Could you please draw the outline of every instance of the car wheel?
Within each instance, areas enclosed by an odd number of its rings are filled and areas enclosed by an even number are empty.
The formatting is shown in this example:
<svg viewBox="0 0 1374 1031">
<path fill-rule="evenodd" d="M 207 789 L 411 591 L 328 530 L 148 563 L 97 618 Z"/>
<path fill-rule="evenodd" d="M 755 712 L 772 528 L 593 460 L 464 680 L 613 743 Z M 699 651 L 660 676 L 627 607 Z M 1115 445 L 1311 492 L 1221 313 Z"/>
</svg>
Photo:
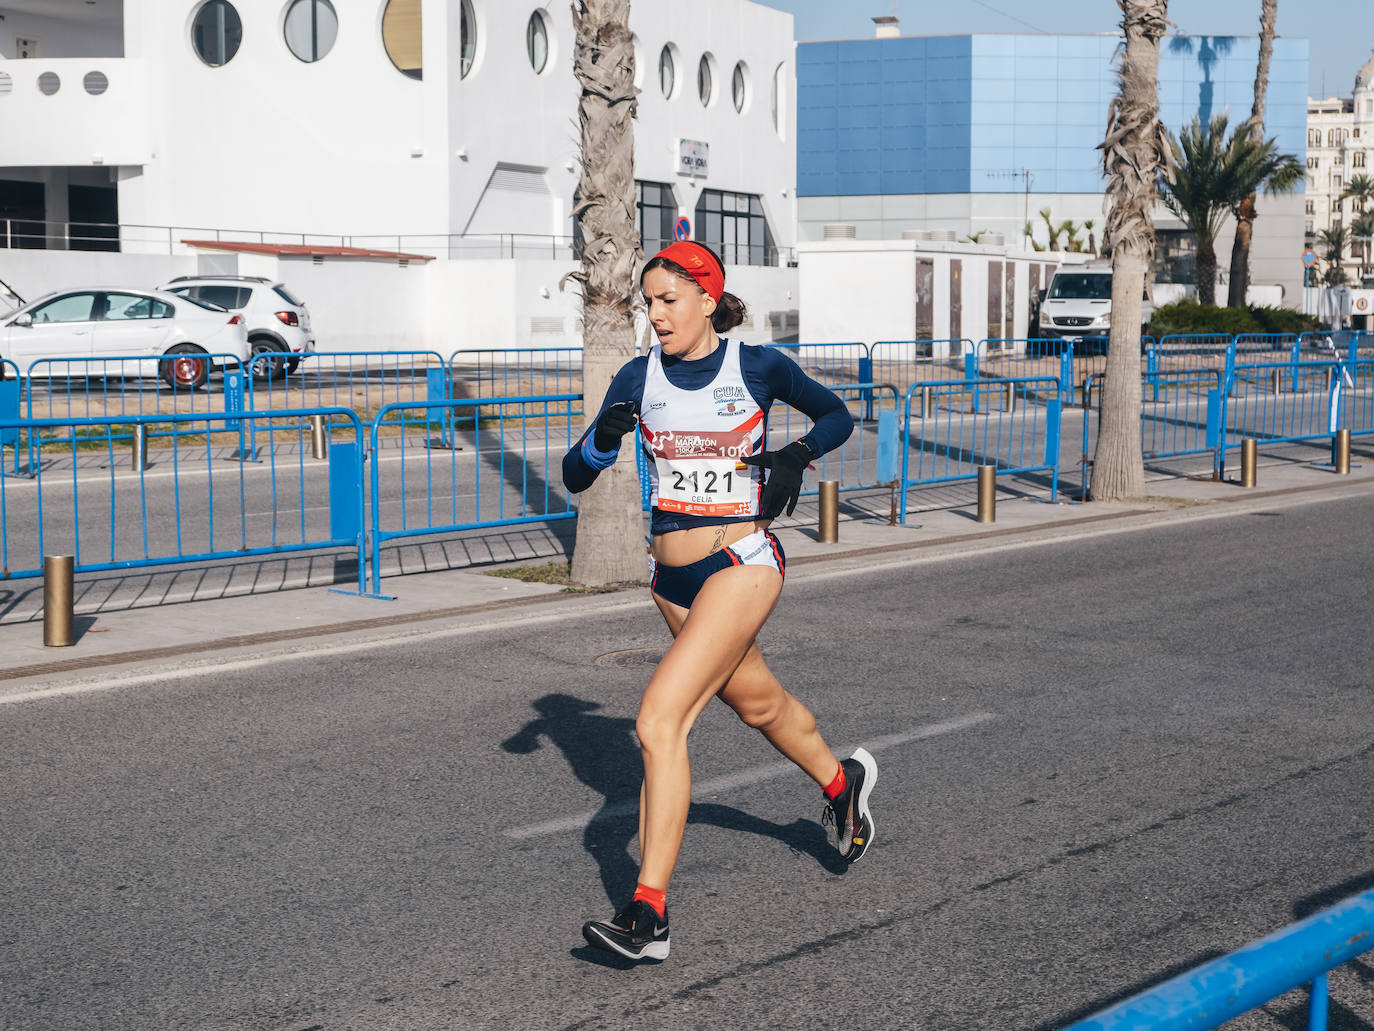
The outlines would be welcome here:
<svg viewBox="0 0 1374 1031">
<path fill-rule="evenodd" d="M 297 357 L 293 357 L 286 360 L 286 370 L 289 375 L 296 372 L 300 365 L 300 358 Z"/>
<path fill-rule="evenodd" d="M 250 371 L 255 382 L 265 382 L 280 376 L 286 371 L 286 362 L 281 358 L 267 356 L 279 354 L 283 349 L 274 342 L 266 340 L 251 341 Z"/>
<path fill-rule="evenodd" d="M 192 344 L 181 343 L 169 348 L 160 365 L 160 375 L 173 390 L 182 390 L 195 391 L 204 387 L 209 377 L 210 364 L 208 356 L 204 350 Z"/>
</svg>

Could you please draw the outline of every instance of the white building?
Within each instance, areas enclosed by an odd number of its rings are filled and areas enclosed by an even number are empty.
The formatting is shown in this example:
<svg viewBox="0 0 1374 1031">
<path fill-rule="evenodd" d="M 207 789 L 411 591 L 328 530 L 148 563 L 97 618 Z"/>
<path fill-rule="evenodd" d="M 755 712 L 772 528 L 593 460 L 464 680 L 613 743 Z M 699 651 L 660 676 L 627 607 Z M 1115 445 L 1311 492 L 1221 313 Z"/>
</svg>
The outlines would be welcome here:
<svg viewBox="0 0 1374 1031">
<path fill-rule="evenodd" d="M 1306 229 L 1309 240 L 1321 254 L 1324 250 L 1314 238 L 1324 230 L 1347 228 L 1364 211 L 1359 199 L 1352 197 L 1342 199 L 1342 192 L 1354 177 L 1374 178 L 1374 52 L 1356 75 L 1352 96 L 1308 101 L 1307 179 L 1306 188 Z M 1374 248 L 1368 240 L 1353 240 L 1344 255 L 1362 278 L 1374 277 Z"/>
<path fill-rule="evenodd" d="M 233 269 L 281 276 L 317 310 L 322 347 L 365 347 L 384 331 L 390 346 L 520 346 L 577 343 L 576 300 L 557 286 L 574 264 L 572 216 L 579 154 L 571 4 L 531 0 L 0 0 L 0 247 L 40 246 L 46 250 L 0 250 L 0 277 L 28 296 L 95 276 L 145 284 L 173 273 Z M 635 154 L 644 247 L 651 252 L 670 239 L 677 218 L 690 219 L 693 237 L 724 250 L 733 289 L 760 312 L 744 335 L 770 339 L 791 326 L 796 173 L 793 28 L 791 16 L 746 0 L 703 0 L 693 5 L 637 3 L 632 8 L 639 99 Z M 385 294 L 361 297 L 358 274 L 334 274 L 343 259 L 330 254 L 281 256 L 281 244 L 349 246 L 433 255 L 438 261 L 409 263 L 403 288 L 393 260 Z M 190 239 L 255 243 L 261 255 L 208 255 L 181 242 Z M 409 311 L 376 312 L 400 295 Z"/>
</svg>

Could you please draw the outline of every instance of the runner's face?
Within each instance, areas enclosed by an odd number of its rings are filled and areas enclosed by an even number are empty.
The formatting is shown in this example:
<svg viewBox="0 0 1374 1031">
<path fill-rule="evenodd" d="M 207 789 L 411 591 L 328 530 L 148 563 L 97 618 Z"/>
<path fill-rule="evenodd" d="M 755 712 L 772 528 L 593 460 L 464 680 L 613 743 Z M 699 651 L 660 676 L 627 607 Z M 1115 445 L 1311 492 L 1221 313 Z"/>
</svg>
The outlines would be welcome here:
<svg viewBox="0 0 1374 1031">
<path fill-rule="evenodd" d="M 643 277 L 642 287 L 650 321 L 665 354 L 676 357 L 695 358 L 703 357 L 713 350 L 716 337 L 709 318 L 716 304 L 692 279 L 685 280 L 663 268 L 654 268 Z"/>
</svg>

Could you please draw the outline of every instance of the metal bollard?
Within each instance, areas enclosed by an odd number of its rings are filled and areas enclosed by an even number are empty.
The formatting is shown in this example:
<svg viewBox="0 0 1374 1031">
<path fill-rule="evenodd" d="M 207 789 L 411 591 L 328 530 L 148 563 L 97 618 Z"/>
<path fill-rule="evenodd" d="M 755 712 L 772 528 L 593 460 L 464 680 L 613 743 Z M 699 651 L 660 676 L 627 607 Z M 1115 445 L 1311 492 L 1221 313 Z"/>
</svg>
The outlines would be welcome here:
<svg viewBox="0 0 1374 1031">
<path fill-rule="evenodd" d="M 43 561 L 43 586 L 44 598 L 43 639 L 45 647 L 66 647 L 75 645 L 74 618 L 74 556 L 44 556 Z"/>
<path fill-rule="evenodd" d="M 311 452 L 314 459 L 321 460 L 328 457 L 328 437 L 325 426 L 323 415 L 317 414 L 309 416 L 311 447 Z"/>
<path fill-rule="evenodd" d="M 818 541 L 822 543 L 838 543 L 838 481 L 819 481 L 819 514 Z"/>
<path fill-rule="evenodd" d="M 1015 412 L 1015 385 L 1009 381 L 1005 386 L 1005 411 L 1009 414 Z"/>
<path fill-rule="evenodd" d="M 143 424 L 135 424 L 133 428 L 132 451 L 131 467 L 133 471 L 138 472 L 145 470 L 147 466 L 147 426 Z"/>
<path fill-rule="evenodd" d="M 921 397 L 922 399 L 921 408 L 922 418 L 928 418 L 933 417 L 936 413 L 936 403 L 934 393 L 931 388 L 926 387 L 921 389 Z"/>
<path fill-rule="evenodd" d="M 1255 438 L 1244 438 L 1241 444 L 1241 478 L 1240 485 L 1245 488 L 1251 488 L 1256 486 L 1257 478 L 1256 474 L 1257 468 L 1257 442 Z"/>
<path fill-rule="evenodd" d="M 1346 475 L 1350 473 L 1350 443 L 1351 431 L 1345 428 L 1337 430 L 1333 440 L 1333 452 L 1332 463 L 1337 474 Z"/>
<path fill-rule="evenodd" d="M 978 466 L 977 475 L 978 496 L 977 505 L 977 516 L 976 521 L 980 523 L 995 523 L 996 485 L 996 466 L 992 465 Z"/>
</svg>

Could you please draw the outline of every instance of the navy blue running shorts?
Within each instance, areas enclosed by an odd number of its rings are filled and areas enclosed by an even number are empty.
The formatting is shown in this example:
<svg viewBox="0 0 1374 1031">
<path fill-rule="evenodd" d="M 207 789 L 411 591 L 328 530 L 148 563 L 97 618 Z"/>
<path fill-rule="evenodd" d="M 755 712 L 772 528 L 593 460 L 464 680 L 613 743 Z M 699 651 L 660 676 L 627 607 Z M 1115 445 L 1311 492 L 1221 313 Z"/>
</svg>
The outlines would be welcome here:
<svg viewBox="0 0 1374 1031">
<path fill-rule="evenodd" d="M 736 566 L 763 566 L 775 569 L 785 577 L 785 556 L 782 546 L 770 531 L 764 530 L 750 535 L 702 559 L 684 566 L 669 566 L 650 559 L 651 591 L 674 604 L 689 609 L 708 578 L 719 571 Z"/>
</svg>

